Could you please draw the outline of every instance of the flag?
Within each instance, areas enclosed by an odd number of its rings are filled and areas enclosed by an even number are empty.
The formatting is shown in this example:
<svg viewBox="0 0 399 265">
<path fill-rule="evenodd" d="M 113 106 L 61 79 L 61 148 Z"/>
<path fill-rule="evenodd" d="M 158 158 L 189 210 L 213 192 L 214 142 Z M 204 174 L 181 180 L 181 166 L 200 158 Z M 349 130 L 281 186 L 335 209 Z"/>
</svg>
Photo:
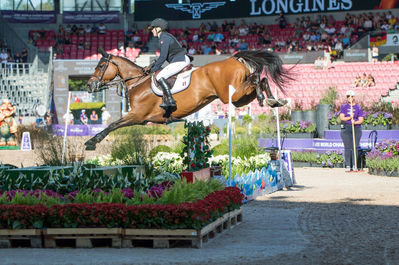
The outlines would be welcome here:
<svg viewBox="0 0 399 265">
<path fill-rule="evenodd" d="M 380 46 L 386 44 L 387 40 L 387 33 L 384 31 L 380 31 L 382 32 L 374 32 L 370 33 L 370 46 L 373 46 L 375 44 L 376 46 Z"/>
</svg>

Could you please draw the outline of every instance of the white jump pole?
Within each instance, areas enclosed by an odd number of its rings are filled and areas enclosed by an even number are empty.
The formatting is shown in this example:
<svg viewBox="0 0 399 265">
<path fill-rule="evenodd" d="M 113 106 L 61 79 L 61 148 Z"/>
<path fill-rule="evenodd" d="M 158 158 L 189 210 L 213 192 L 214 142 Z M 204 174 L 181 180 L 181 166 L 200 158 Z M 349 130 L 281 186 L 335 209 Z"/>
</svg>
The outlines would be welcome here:
<svg viewBox="0 0 399 265">
<path fill-rule="evenodd" d="M 62 164 L 64 164 L 65 160 L 65 154 L 66 144 L 67 134 L 67 130 L 69 119 L 69 112 L 72 95 L 72 92 L 69 92 L 68 95 L 67 107 L 66 112 L 67 113 L 65 121 L 64 136 L 63 142 L 62 157 Z"/>
<path fill-rule="evenodd" d="M 235 88 L 231 85 L 229 85 L 229 102 L 228 107 L 229 105 L 228 118 L 228 128 L 229 146 L 229 177 L 233 177 L 231 176 L 232 168 L 231 170 L 232 156 L 232 115 L 234 115 L 234 107 L 232 103 L 232 95 L 234 94 L 235 90 Z"/>
<path fill-rule="evenodd" d="M 276 127 L 277 133 L 278 151 L 278 159 L 280 162 L 280 172 L 282 175 L 282 157 L 281 148 L 282 150 L 281 143 L 280 125 L 279 122 L 279 107 L 277 107 L 273 109 L 276 117 Z M 278 100 L 278 95 L 277 86 L 275 88 L 275 96 Z"/>
</svg>

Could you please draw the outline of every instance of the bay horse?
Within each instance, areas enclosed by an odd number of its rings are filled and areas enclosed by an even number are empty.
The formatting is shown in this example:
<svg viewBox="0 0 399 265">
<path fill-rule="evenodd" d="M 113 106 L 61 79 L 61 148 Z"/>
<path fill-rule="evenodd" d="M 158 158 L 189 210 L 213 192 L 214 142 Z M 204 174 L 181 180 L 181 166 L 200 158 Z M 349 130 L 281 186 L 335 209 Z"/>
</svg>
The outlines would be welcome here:
<svg viewBox="0 0 399 265">
<path fill-rule="evenodd" d="M 283 68 L 281 59 L 275 54 L 264 51 L 242 51 L 222 61 L 212 62 L 193 71 L 190 84 L 188 88 L 174 95 L 177 106 L 177 110 L 172 113 L 167 113 L 159 106 L 162 101 L 162 97 L 155 95 L 151 88 L 151 75 L 145 72 L 143 68 L 123 57 L 111 55 L 100 49 L 102 56 L 93 74 L 88 81 L 86 88 L 89 93 L 96 92 L 116 84 L 126 87 L 131 109 L 126 115 L 111 124 L 86 142 L 86 150 L 95 150 L 96 144 L 100 142 L 112 131 L 125 126 L 138 125 L 143 125 L 149 122 L 156 123 L 170 123 L 181 119 L 197 111 L 217 98 L 225 104 L 229 101 L 229 84 L 236 89 L 232 97 L 232 102 L 237 108 L 246 105 L 257 98 L 262 107 L 265 99 L 263 91 L 275 102 L 268 105 L 275 105 L 276 101 L 271 94 L 267 78 L 272 80 L 285 95 L 284 86 L 291 78 L 288 70 Z"/>
</svg>

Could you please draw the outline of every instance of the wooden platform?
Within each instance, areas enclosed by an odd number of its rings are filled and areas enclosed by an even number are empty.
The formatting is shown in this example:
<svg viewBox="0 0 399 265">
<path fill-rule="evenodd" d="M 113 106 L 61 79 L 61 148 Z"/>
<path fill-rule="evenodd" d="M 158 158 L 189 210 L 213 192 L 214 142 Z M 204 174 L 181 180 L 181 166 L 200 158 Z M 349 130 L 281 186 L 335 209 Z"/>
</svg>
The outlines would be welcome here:
<svg viewBox="0 0 399 265">
<path fill-rule="evenodd" d="M 121 242 L 122 228 L 49 228 L 43 230 L 44 246 L 45 248 L 68 247 L 82 248 L 103 247 L 108 247 L 121 248 Z"/>
<path fill-rule="evenodd" d="M 156 248 L 187 247 L 201 248 L 203 244 L 214 238 L 223 232 L 229 230 L 242 222 L 242 208 L 225 214 L 221 217 L 199 230 L 191 229 L 133 229 L 111 228 L 58 228 L 36 229 L 26 229 L 14 230 L 0 229 L 0 248 L 22 247 L 41 248 L 60 248 L 64 247 L 81 248 L 106 247 L 121 248 L 143 247 Z"/>
<path fill-rule="evenodd" d="M 213 222 L 209 224 L 200 230 L 188 229 L 179 229 L 175 230 L 169 229 L 161 229 L 157 230 L 151 229 L 124 229 L 122 239 L 122 247 L 128 248 L 133 247 L 148 247 L 159 248 L 182 247 L 188 247 L 201 248 L 204 243 L 213 238 L 224 231 L 228 230 L 241 223 L 242 221 L 242 208 L 234 211 L 227 213 Z"/>
<path fill-rule="evenodd" d="M 0 229 L 0 248 L 10 248 L 21 247 L 42 248 L 42 238 L 40 229 L 20 229 L 10 230 Z"/>
</svg>

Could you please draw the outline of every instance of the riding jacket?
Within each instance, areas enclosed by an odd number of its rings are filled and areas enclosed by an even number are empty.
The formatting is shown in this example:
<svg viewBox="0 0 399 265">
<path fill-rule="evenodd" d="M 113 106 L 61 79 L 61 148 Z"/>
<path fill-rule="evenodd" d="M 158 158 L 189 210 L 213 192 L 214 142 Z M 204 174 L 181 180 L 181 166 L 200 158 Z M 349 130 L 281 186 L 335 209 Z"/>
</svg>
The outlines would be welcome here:
<svg viewBox="0 0 399 265">
<path fill-rule="evenodd" d="M 164 62 L 167 61 L 168 63 L 181 62 L 185 61 L 186 49 L 181 46 L 181 45 L 173 35 L 167 32 L 162 32 L 159 38 L 160 54 L 159 58 L 157 59 L 151 68 L 151 72 L 154 72 L 160 69 Z"/>
</svg>

